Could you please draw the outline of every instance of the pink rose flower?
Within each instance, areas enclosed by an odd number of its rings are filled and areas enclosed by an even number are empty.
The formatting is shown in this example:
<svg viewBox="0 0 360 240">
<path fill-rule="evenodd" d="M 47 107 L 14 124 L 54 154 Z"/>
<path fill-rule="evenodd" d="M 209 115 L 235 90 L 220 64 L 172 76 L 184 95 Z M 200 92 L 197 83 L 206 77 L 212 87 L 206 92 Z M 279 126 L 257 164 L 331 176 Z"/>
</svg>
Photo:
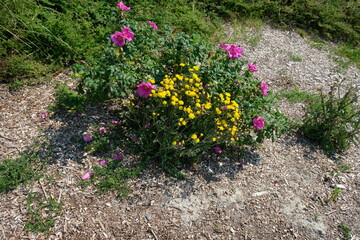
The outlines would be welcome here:
<svg viewBox="0 0 360 240">
<path fill-rule="evenodd" d="M 217 146 L 218 147 L 214 147 L 213 149 L 216 153 L 221 154 L 222 153 L 222 149 L 221 148 Z"/>
<path fill-rule="evenodd" d="M 152 83 L 146 82 L 148 83 L 141 82 L 138 86 L 137 84 L 138 89 L 137 90 L 137 94 L 141 97 L 147 98 L 152 93 L 150 92 L 154 89 L 154 85 L 150 84 Z"/>
<path fill-rule="evenodd" d="M 253 123 L 254 127 L 258 130 L 260 130 L 264 127 L 264 123 L 265 119 L 260 117 L 259 117 L 255 119 L 253 119 Z"/>
<path fill-rule="evenodd" d="M 130 10 L 131 8 L 132 7 L 128 7 L 125 5 L 124 4 L 121 0 L 120 2 L 116 4 L 121 10 L 126 11 Z"/>
<path fill-rule="evenodd" d="M 126 41 L 132 41 L 134 37 L 134 33 L 130 31 L 132 30 L 131 29 L 125 26 L 124 26 L 122 30 L 122 32 L 115 31 L 115 34 L 111 35 L 111 39 L 117 46 L 121 47 L 125 45 Z"/>
<path fill-rule="evenodd" d="M 267 87 L 268 89 L 268 84 L 264 82 L 261 82 L 260 85 L 261 91 L 263 95 L 268 95 L 268 90 Z"/>
<path fill-rule="evenodd" d="M 111 37 L 110 37 L 113 42 L 119 47 L 121 47 L 125 45 L 125 40 L 122 35 L 121 32 L 115 31 L 115 34 L 111 35 Z"/>
<path fill-rule="evenodd" d="M 243 49 L 239 47 L 232 44 L 231 45 L 227 45 L 223 43 L 220 43 L 220 46 L 225 49 L 227 53 L 230 58 L 237 58 L 242 57 L 242 55 Z"/>
<path fill-rule="evenodd" d="M 93 173 L 92 172 L 89 172 L 85 173 L 82 177 L 83 180 L 87 180 L 91 177 Z"/>
<path fill-rule="evenodd" d="M 251 62 L 251 63 L 248 64 L 249 69 L 251 72 L 255 72 L 258 71 L 258 70 L 255 65 Z"/>
<path fill-rule="evenodd" d="M 108 163 L 106 161 L 102 160 L 100 162 L 99 160 L 99 165 L 106 165 Z"/>
<path fill-rule="evenodd" d="M 154 28 L 154 30 L 158 30 L 158 28 L 156 24 L 150 21 L 148 21 L 148 23 L 150 26 Z"/>
<path fill-rule="evenodd" d="M 87 133 L 84 137 L 83 135 L 83 139 L 85 142 L 89 142 L 92 141 L 92 136 L 88 134 Z"/>
<path fill-rule="evenodd" d="M 99 130 L 100 132 L 105 133 L 106 132 L 106 128 L 104 127 L 100 127 Z"/>
<path fill-rule="evenodd" d="M 128 41 L 132 41 L 134 37 L 134 33 L 130 31 L 132 30 L 131 29 L 125 26 L 124 26 L 121 33 L 123 38 L 127 40 Z"/>
</svg>

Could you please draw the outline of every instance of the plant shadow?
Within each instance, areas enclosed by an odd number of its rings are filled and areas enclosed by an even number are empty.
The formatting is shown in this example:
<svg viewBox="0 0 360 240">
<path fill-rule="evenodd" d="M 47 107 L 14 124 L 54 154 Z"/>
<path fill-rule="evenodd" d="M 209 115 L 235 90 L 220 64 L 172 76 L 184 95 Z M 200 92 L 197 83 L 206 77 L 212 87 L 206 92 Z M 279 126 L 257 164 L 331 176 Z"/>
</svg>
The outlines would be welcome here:
<svg viewBox="0 0 360 240">
<path fill-rule="evenodd" d="M 49 164 L 55 164 L 59 163 L 63 165 L 68 165 L 70 161 L 77 163 L 82 164 L 84 159 L 88 156 L 86 148 L 88 143 L 84 141 L 83 136 L 86 134 L 90 134 L 95 131 L 99 131 L 99 126 L 107 127 L 111 125 L 111 121 L 118 120 L 118 110 L 107 106 L 98 105 L 88 105 L 80 112 L 75 114 L 60 110 L 54 112 L 50 119 L 57 123 L 55 127 L 51 126 L 43 132 L 46 137 L 47 135 L 48 147 L 39 154 L 42 156 L 49 156 L 47 162 Z M 106 154 L 102 156 L 92 155 L 94 157 L 108 157 Z"/>
<path fill-rule="evenodd" d="M 51 165 L 56 164 L 64 166 L 72 165 L 76 164 L 85 165 L 88 158 L 95 163 L 99 161 L 111 158 L 116 144 L 110 143 L 110 151 L 99 154 L 88 154 L 87 143 L 82 139 L 86 132 L 89 134 L 99 130 L 100 125 L 106 128 L 111 126 L 111 121 L 119 121 L 119 106 L 116 106 L 113 103 L 105 105 L 87 105 L 80 114 L 71 114 L 65 111 L 58 111 L 53 114 L 50 119 L 57 123 L 45 130 L 44 135 L 48 136 L 48 147 L 43 149 L 40 154 L 48 159 L 47 163 Z M 188 176 L 184 179 L 178 179 L 166 174 L 164 170 L 155 162 L 150 163 L 139 175 L 135 177 L 137 182 L 147 183 L 148 187 L 161 190 L 164 196 L 169 198 L 174 197 L 187 198 L 196 191 L 196 181 L 197 177 L 204 179 L 206 183 L 215 182 L 219 182 L 225 177 L 234 180 L 237 174 L 244 169 L 243 166 L 247 164 L 257 165 L 260 161 L 260 155 L 253 149 L 248 148 L 242 151 L 235 149 L 229 149 L 232 155 L 217 154 L 212 150 L 206 152 L 197 166 L 183 166 L 182 171 Z M 133 166 L 133 162 L 139 162 L 138 156 L 130 153 L 125 149 L 121 149 L 123 156 L 121 167 Z M 176 188 L 181 191 L 174 192 L 171 188 Z M 167 190 L 162 189 L 165 185 Z M 118 138 L 124 138 L 122 135 Z M 140 188 L 143 185 L 139 184 Z"/>
</svg>

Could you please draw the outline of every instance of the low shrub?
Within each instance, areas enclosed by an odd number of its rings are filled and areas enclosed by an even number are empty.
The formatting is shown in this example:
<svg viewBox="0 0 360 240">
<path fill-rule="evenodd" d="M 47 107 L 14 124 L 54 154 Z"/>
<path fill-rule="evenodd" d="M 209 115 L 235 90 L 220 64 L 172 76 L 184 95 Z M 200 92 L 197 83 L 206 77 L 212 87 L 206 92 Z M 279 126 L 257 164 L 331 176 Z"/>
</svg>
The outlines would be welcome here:
<svg viewBox="0 0 360 240">
<path fill-rule="evenodd" d="M 169 173 L 178 177 L 182 176 L 178 170 L 182 164 L 198 162 L 204 152 L 215 147 L 215 151 L 220 153 L 222 148 L 233 146 L 242 148 L 260 143 L 266 138 L 274 138 L 286 130 L 286 118 L 277 111 L 266 83 L 253 80 L 252 75 L 258 70 L 254 64 L 242 59 L 242 48 L 222 43 L 214 47 L 207 41 L 198 35 L 190 35 L 173 31 L 169 28 L 160 29 L 152 22 L 138 23 L 127 20 L 122 20 L 124 24 L 121 31 L 109 36 L 110 41 L 100 64 L 87 64 L 75 66 L 76 74 L 81 78 L 78 90 L 94 101 L 120 97 L 123 101 L 121 115 L 125 135 L 130 141 L 129 147 L 133 149 L 146 161 L 156 161 Z"/>
<path fill-rule="evenodd" d="M 301 129 L 305 136 L 312 140 L 317 141 L 327 154 L 332 154 L 338 151 L 344 151 L 349 147 L 351 142 L 356 144 L 359 142 L 358 135 L 360 131 L 359 129 L 360 123 L 360 111 L 358 103 L 357 91 L 358 91 L 357 87 L 349 87 L 345 89 L 345 94 L 341 96 L 341 90 L 343 90 L 341 84 L 332 85 L 330 92 L 325 95 L 322 91 L 320 95 L 320 100 L 313 102 L 308 108 L 303 125 Z"/>
</svg>

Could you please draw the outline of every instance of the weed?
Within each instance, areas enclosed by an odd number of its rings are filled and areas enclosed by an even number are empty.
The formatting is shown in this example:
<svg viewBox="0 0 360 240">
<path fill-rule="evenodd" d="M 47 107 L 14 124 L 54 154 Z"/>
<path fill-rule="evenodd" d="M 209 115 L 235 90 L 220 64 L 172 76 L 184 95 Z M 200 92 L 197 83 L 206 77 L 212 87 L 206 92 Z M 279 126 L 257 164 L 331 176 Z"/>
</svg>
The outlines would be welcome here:
<svg viewBox="0 0 360 240">
<path fill-rule="evenodd" d="M 340 233 L 341 232 L 343 236 L 343 240 L 350 240 L 352 236 L 352 229 L 348 227 L 345 223 L 342 222 L 338 225 L 338 229 Z"/>
<path fill-rule="evenodd" d="M 31 180 L 39 177 L 39 175 L 32 165 L 32 162 L 35 156 L 33 155 L 25 155 L 25 154 L 17 159 L 5 159 L 0 165 L 0 192 L 8 192 L 14 189 L 20 185 L 26 183 Z"/>
<path fill-rule="evenodd" d="M 347 44 L 342 44 L 336 51 L 336 53 L 343 57 L 345 57 L 351 60 L 352 61 L 342 61 L 344 62 L 340 64 L 343 65 L 345 64 L 345 68 L 346 66 L 347 68 L 350 63 L 354 63 L 357 67 L 358 68 L 360 68 L 360 46 L 355 46 Z"/>
<path fill-rule="evenodd" d="M 307 32 L 301 29 L 297 28 L 296 30 L 299 35 L 303 38 L 306 38 L 308 36 Z"/>
<path fill-rule="evenodd" d="M 328 48 L 328 47 L 325 41 L 318 39 L 312 39 L 312 41 L 310 43 L 310 47 L 313 48 L 320 50 L 324 50 Z"/>
<path fill-rule="evenodd" d="M 93 143 L 87 145 L 87 149 L 85 150 L 91 154 L 97 153 L 99 154 L 108 152 L 111 148 L 109 144 L 109 139 L 106 137 L 100 137 L 95 140 L 91 142 Z"/>
<path fill-rule="evenodd" d="M 45 198 L 41 193 L 37 192 L 30 192 L 27 198 L 27 204 L 26 202 L 27 210 L 29 215 L 28 220 L 25 225 L 26 231 L 37 232 L 46 232 L 55 225 L 55 218 L 60 215 L 62 208 L 62 203 L 57 201 L 52 198 Z"/>
<path fill-rule="evenodd" d="M 334 187 L 336 188 L 332 191 L 331 195 L 327 201 L 327 202 L 336 201 L 336 200 L 338 197 L 340 193 L 340 188 L 338 187 Z"/>
<path fill-rule="evenodd" d="M 213 42 L 236 42 L 240 40 L 249 43 L 251 46 L 256 47 L 261 39 L 262 37 L 262 27 L 264 23 L 261 19 L 245 19 L 239 20 L 234 18 L 231 23 L 229 23 L 222 29 L 214 34 L 212 38 Z M 223 37 L 226 36 L 226 38 Z"/>
<path fill-rule="evenodd" d="M 349 147 L 351 143 L 357 144 L 359 141 L 358 137 L 360 122 L 360 111 L 357 98 L 357 87 L 349 87 L 345 90 L 345 94 L 341 97 L 341 83 L 331 86 L 331 91 L 327 94 L 320 93 L 320 101 L 316 101 L 309 105 L 304 121 L 304 123 L 301 129 L 305 136 L 312 140 L 317 141 L 324 150 L 326 154 L 332 154 L 338 151 L 344 151 Z"/>
<path fill-rule="evenodd" d="M 294 62 L 303 62 L 304 61 L 302 57 L 301 59 L 301 57 L 294 54 L 295 53 L 291 53 L 289 54 L 290 56 L 290 60 Z"/>
<path fill-rule="evenodd" d="M 82 110 L 83 107 L 85 102 L 85 97 L 76 93 L 76 92 L 70 90 L 68 86 L 64 84 L 58 84 L 56 88 L 55 96 L 56 100 L 55 104 L 54 104 L 50 106 L 50 110 L 54 111 L 60 109 L 64 109 L 71 113 L 73 113 Z"/>
<path fill-rule="evenodd" d="M 218 233 L 222 233 L 223 231 L 221 227 L 217 225 L 214 225 L 213 228 L 214 232 Z"/>
<path fill-rule="evenodd" d="M 285 97 L 289 102 L 294 103 L 303 102 L 307 102 L 311 103 L 319 100 L 320 98 L 321 97 L 317 94 L 312 93 L 304 91 L 301 91 L 299 88 L 295 87 L 294 88 L 281 90 L 277 95 L 281 97 Z"/>
<path fill-rule="evenodd" d="M 261 36 L 257 36 L 250 38 L 247 42 L 253 47 L 257 47 L 260 40 L 261 40 Z"/>
<path fill-rule="evenodd" d="M 97 166 L 94 167 L 94 175 L 91 179 L 91 181 L 99 191 L 100 193 L 104 193 L 110 191 L 118 191 L 118 196 L 122 198 L 126 198 L 130 191 L 129 187 L 126 184 L 126 179 L 134 177 L 138 175 L 142 171 L 142 167 L 140 165 L 134 169 L 127 169 L 120 166 L 121 161 L 117 160 L 113 160 L 115 161 L 108 162 L 105 167 Z"/>
<path fill-rule="evenodd" d="M 342 164 L 335 169 L 330 172 L 330 175 L 334 176 L 338 176 L 341 174 L 339 173 L 345 172 L 351 169 L 351 167 L 347 165 L 343 164 Z"/>
</svg>

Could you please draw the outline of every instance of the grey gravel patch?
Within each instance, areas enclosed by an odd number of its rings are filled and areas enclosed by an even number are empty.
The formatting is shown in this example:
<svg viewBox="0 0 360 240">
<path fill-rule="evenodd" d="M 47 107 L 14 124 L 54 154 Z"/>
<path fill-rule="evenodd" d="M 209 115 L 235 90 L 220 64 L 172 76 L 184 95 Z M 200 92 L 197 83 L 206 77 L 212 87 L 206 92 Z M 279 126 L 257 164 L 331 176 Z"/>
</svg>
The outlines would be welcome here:
<svg viewBox="0 0 360 240">
<path fill-rule="evenodd" d="M 307 213 L 308 209 L 304 204 L 300 198 L 294 195 L 292 195 L 283 200 L 283 212 L 289 221 L 301 228 L 303 228 L 315 239 L 319 238 L 324 238 L 326 234 L 327 226 L 326 228 L 324 216 L 320 215 L 321 214 L 312 216 Z"/>
<path fill-rule="evenodd" d="M 298 33 L 291 31 L 285 31 L 274 28 L 268 25 L 264 25 L 262 29 L 262 36 L 256 48 L 247 43 L 239 41 L 235 43 L 244 49 L 244 58 L 250 62 L 256 62 L 259 71 L 254 74 L 254 77 L 262 81 L 268 82 L 271 90 L 278 88 L 285 88 L 297 86 L 301 90 L 315 92 L 317 88 L 322 88 L 328 92 L 330 84 L 345 78 L 345 84 L 354 85 L 360 85 L 360 70 L 353 66 L 340 72 L 335 71 L 340 66 L 332 59 L 334 54 L 328 51 L 312 48 L 306 39 L 302 38 Z M 293 61 L 289 54 L 299 57 L 303 61 Z M 235 31 L 227 31 L 231 34 Z"/>
<path fill-rule="evenodd" d="M 210 208 L 225 208 L 231 205 L 235 210 L 239 210 L 243 209 L 245 199 L 245 195 L 241 191 L 237 189 L 233 189 L 232 191 L 220 187 L 216 187 L 209 191 L 199 192 L 190 196 L 187 198 L 175 198 L 171 200 L 167 203 L 168 207 L 172 207 L 181 210 L 181 217 L 184 222 L 190 225 L 194 221 L 199 220 L 206 211 Z"/>
</svg>

